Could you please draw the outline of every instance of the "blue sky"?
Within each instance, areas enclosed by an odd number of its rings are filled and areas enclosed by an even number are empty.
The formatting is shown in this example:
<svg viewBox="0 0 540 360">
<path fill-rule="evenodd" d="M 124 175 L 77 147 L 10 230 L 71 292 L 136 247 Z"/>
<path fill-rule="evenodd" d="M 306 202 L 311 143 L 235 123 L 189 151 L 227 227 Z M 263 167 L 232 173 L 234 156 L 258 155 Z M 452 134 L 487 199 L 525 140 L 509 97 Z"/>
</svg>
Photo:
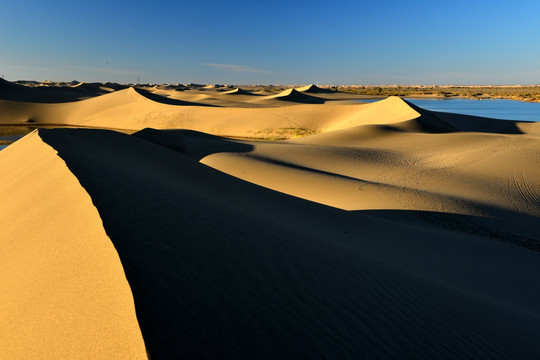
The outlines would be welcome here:
<svg viewBox="0 0 540 360">
<path fill-rule="evenodd" d="M 540 2 L 524 0 L 516 2 L 502 1 L 338 1 L 214 1 L 128 1 L 0 0 L 0 73 L 7 79 L 103 81 L 172 83 L 287 84 L 534 84 L 540 83 Z"/>
</svg>

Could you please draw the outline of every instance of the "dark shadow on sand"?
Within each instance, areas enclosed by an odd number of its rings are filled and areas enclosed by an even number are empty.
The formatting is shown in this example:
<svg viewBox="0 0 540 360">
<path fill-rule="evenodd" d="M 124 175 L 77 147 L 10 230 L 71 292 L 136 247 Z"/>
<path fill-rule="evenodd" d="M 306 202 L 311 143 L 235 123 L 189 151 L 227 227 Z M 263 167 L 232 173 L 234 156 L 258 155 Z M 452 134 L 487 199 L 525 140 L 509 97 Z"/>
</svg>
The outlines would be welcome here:
<svg viewBox="0 0 540 360">
<path fill-rule="evenodd" d="M 536 252 L 540 252 L 540 230 L 533 232 L 523 232 L 523 229 L 515 225 L 510 221 L 502 221 L 517 214 L 504 210 L 498 209 L 497 219 L 470 215 L 429 211 L 403 210 L 371 210 L 355 211 L 355 213 L 389 221 L 406 224 L 413 224 L 425 228 L 431 227 L 435 229 L 449 230 L 454 232 L 487 238 L 525 248 Z M 529 215 L 519 214 L 520 220 L 529 223 L 528 229 L 534 228 L 534 224 L 538 222 L 538 218 Z"/>
<path fill-rule="evenodd" d="M 222 152 L 250 152 L 254 148 L 250 145 L 205 133 L 192 130 L 158 130 L 150 128 L 146 128 L 131 135 L 151 142 L 187 156 L 197 161 L 211 154 Z"/>
<path fill-rule="evenodd" d="M 369 259 L 355 244 L 364 241 L 366 236 L 389 236 L 384 228 L 373 226 L 382 222 L 361 213 L 348 212 L 299 199 L 257 186 L 212 169 L 194 160 L 223 146 L 240 146 L 222 139 L 189 132 L 170 133 L 172 143 L 178 135 L 181 140 L 179 147 L 151 142 L 152 131 L 144 130 L 135 137 L 110 131 L 57 129 L 39 131 L 40 138 L 55 149 L 90 196 L 119 255 L 133 295 L 139 323 L 151 359 L 315 359 L 400 358 L 413 356 L 418 359 L 450 358 L 475 359 L 483 358 L 522 359 L 540 351 L 535 320 L 518 316 L 492 304 L 435 285 Z M 196 140 L 213 146 L 191 147 Z M 493 328 L 492 323 L 504 325 L 505 333 Z M 399 236 L 406 242 L 408 233 Z"/>
<path fill-rule="evenodd" d="M 109 87 L 117 91 L 128 87 L 125 85 L 108 83 L 104 84 L 96 83 L 85 83 L 78 86 L 39 86 L 37 87 L 27 86 L 0 79 L 0 100 L 4 100 L 37 103 L 58 103 L 79 101 L 98 96 L 110 93 L 111 92 L 101 87 Z"/>
</svg>

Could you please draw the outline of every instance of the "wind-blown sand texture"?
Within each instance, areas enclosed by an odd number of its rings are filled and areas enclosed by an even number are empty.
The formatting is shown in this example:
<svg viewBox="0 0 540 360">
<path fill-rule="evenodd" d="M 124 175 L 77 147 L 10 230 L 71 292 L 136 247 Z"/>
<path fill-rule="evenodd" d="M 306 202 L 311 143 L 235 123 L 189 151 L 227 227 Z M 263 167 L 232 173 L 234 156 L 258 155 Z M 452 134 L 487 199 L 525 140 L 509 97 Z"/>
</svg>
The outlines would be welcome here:
<svg viewBox="0 0 540 360">
<path fill-rule="evenodd" d="M 204 87 L 122 89 L 67 103 L 22 102 L 12 98 L 0 101 L 0 123 L 12 125 L 70 125 L 94 129 L 38 129 L 0 152 L 1 285 L 0 292 L 0 357 L 8 359 L 55 358 L 142 358 L 163 359 L 189 358 L 484 359 L 537 359 L 540 354 L 540 281 L 540 124 L 490 119 L 426 111 L 396 97 L 369 104 L 340 100 L 339 94 L 293 90 L 280 95 Z M 320 99 L 307 105 L 304 96 Z M 132 135 L 105 129 L 122 129 Z"/>
</svg>

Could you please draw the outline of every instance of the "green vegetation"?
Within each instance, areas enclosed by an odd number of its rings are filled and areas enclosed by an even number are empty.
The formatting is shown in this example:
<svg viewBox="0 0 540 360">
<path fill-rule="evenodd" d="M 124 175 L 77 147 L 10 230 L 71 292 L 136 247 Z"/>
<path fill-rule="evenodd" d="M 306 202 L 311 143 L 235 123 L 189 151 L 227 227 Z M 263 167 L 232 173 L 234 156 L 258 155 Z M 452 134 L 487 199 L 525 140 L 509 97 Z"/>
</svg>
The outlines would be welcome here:
<svg viewBox="0 0 540 360">
<path fill-rule="evenodd" d="M 411 97 L 455 97 L 477 99 L 507 99 L 531 102 L 540 102 L 540 85 L 516 85 L 510 86 L 506 85 L 482 86 L 432 85 L 320 85 L 321 88 L 347 93 L 372 97 L 378 97 L 382 98 L 390 96 Z M 259 91 L 264 91 L 272 93 L 277 93 L 292 87 L 298 87 L 301 85 L 240 85 L 245 89 L 256 92 Z"/>
<path fill-rule="evenodd" d="M 394 85 L 378 86 L 371 85 L 367 86 L 338 86 L 333 88 L 342 92 L 361 95 L 376 96 L 392 96 L 413 97 L 417 96 L 422 97 L 459 97 L 477 99 L 508 99 L 532 102 L 540 102 L 540 85 L 535 85 L 523 86 L 519 85 L 515 86 L 438 86 L 434 85 L 430 86 L 406 86 Z"/>
</svg>

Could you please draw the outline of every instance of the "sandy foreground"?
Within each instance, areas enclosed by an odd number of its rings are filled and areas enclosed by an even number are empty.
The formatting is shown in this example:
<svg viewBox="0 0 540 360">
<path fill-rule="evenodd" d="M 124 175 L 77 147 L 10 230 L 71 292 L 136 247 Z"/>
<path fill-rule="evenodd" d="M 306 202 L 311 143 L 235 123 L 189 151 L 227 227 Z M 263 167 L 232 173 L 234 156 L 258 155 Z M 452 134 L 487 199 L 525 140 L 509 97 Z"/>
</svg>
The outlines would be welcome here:
<svg viewBox="0 0 540 360">
<path fill-rule="evenodd" d="M 82 83 L 53 90 L 1 82 L 0 87 L 0 124 L 15 126 L 61 125 L 87 128 L 38 129 L 0 152 L 0 359 L 153 359 L 200 358 L 471 359 L 539 359 L 540 351 L 540 123 L 506 121 L 426 111 L 395 97 L 372 103 L 353 102 L 349 96 L 311 86 L 274 94 L 239 89 L 191 86 L 186 88 L 115 88 Z"/>
</svg>

